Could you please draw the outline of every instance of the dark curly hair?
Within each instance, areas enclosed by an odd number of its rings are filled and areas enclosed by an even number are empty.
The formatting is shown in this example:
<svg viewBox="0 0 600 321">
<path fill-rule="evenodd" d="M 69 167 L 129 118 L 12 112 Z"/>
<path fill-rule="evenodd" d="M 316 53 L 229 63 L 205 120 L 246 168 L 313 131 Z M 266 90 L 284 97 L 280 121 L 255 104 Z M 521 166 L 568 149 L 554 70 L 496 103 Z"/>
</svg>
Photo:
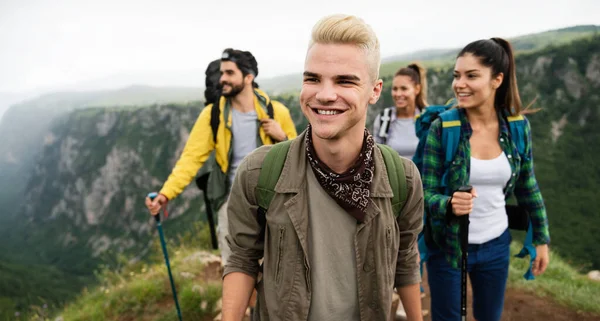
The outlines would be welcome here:
<svg viewBox="0 0 600 321">
<path fill-rule="evenodd" d="M 234 62 L 241 71 L 244 77 L 249 74 L 251 74 L 255 77 L 259 76 L 258 75 L 258 65 L 256 60 L 254 56 L 248 51 L 243 51 L 230 48 L 226 48 L 222 54 L 221 61 L 229 61 Z M 253 80 L 253 87 L 258 89 L 258 84 Z"/>
</svg>

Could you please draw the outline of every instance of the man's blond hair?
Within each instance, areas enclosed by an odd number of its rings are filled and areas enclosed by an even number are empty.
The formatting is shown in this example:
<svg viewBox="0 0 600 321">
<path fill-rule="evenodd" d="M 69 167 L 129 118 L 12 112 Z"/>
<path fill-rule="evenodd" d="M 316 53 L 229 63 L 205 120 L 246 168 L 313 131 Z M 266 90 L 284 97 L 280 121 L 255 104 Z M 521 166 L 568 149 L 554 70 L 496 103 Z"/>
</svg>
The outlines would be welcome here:
<svg viewBox="0 0 600 321">
<path fill-rule="evenodd" d="M 373 82 L 379 79 L 380 55 L 380 43 L 375 33 L 371 27 L 360 18 L 351 15 L 335 14 L 323 18 L 316 23 L 312 30 L 311 40 L 309 44 L 309 50 L 315 43 L 326 44 L 353 44 L 364 50 L 367 58 L 369 73 Z"/>
</svg>

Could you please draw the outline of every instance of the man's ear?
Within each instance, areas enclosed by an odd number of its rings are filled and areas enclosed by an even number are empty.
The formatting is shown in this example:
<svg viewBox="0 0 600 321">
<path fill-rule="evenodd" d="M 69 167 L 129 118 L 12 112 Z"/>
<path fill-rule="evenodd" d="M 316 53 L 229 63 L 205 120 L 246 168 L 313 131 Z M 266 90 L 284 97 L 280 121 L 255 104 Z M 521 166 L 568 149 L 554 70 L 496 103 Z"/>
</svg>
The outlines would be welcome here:
<svg viewBox="0 0 600 321">
<path fill-rule="evenodd" d="M 251 74 L 248 74 L 244 77 L 244 81 L 246 85 L 251 85 L 253 82 L 255 78 L 255 76 Z"/>
<path fill-rule="evenodd" d="M 383 82 L 381 79 L 379 79 L 375 81 L 374 86 L 372 90 L 371 96 L 369 100 L 369 104 L 373 105 L 374 104 L 378 101 L 380 97 L 382 92 Z"/>
</svg>

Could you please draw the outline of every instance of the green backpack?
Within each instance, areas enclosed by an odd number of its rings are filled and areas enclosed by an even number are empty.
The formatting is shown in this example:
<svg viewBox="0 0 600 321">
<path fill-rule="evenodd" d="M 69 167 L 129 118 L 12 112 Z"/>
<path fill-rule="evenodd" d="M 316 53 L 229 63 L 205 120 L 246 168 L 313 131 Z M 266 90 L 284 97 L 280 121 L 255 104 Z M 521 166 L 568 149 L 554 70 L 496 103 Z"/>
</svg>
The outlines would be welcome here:
<svg viewBox="0 0 600 321">
<path fill-rule="evenodd" d="M 271 202 L 276 193 L 274 189 L 278 181 L 287 156 L 291 141 L 290 140 L 274 144 L 265 157 L 259 176 L 256 192 L 257 202 L 259 207 L 258 212 L 258 221 L 263 230 L 261 237 L 264 236 L 264 229 L 266 221 L 265 216 Z M 392 207 L 396 216 L 399 215 L 406 202 L 407 196 L 407 189 L 406 178 L 403 164 L 398 154 L 393 149 L 386 145 L 378 144 L 383 156 L 387 171 L 389 182 L 393 190 Z"/>
</svg>

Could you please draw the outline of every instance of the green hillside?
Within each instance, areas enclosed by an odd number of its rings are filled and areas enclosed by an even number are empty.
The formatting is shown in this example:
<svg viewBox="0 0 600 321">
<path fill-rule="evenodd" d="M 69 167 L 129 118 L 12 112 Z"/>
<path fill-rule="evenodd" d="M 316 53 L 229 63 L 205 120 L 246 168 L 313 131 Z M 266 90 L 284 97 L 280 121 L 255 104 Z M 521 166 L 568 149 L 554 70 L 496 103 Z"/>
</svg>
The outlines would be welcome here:
<svg viewBox="0 0 600 321">
<path fill-rule="evenodd" d="M 93 277 L 79 277 L 74 275 L 70 275 L 53 267 L 46 265 L 22 265 L 10 263 L 3 260 L 0 263 L 0 320 L 13 320 L 14 313 L 21 311 L 25 312 L 29 311 L 32 305 L 42 307 L 45 305 L 47 309 L 51 310 L 56 307 L 60 307 L 67 302 L 76 298 L 77 294 L 83 286 L 93 281 Z"/>
<path fill-rule="evenodd" d="M 592 25 L 581 25 L 572 27 L 564 28 L 532 34 L 511 38 L 507 38 L 511 43 L 515 51 L 516 55 L 530 53 L 544 49 L 549 46 L 562 46 L 576 40 L 593 36 L 600 34 L 600 26 Z M 393 75 L 399 68 L 404 66 L 413 61 L 420 61 L 429 68 L 437 68 L 452 64 L 461 48 L 449 48 L 445 49 L 422 50 L 412 53 L 385 58 L 379 71 L 382 77 Z M 503 37 L 501 34 L 497 36 Z"/>
</svg>

